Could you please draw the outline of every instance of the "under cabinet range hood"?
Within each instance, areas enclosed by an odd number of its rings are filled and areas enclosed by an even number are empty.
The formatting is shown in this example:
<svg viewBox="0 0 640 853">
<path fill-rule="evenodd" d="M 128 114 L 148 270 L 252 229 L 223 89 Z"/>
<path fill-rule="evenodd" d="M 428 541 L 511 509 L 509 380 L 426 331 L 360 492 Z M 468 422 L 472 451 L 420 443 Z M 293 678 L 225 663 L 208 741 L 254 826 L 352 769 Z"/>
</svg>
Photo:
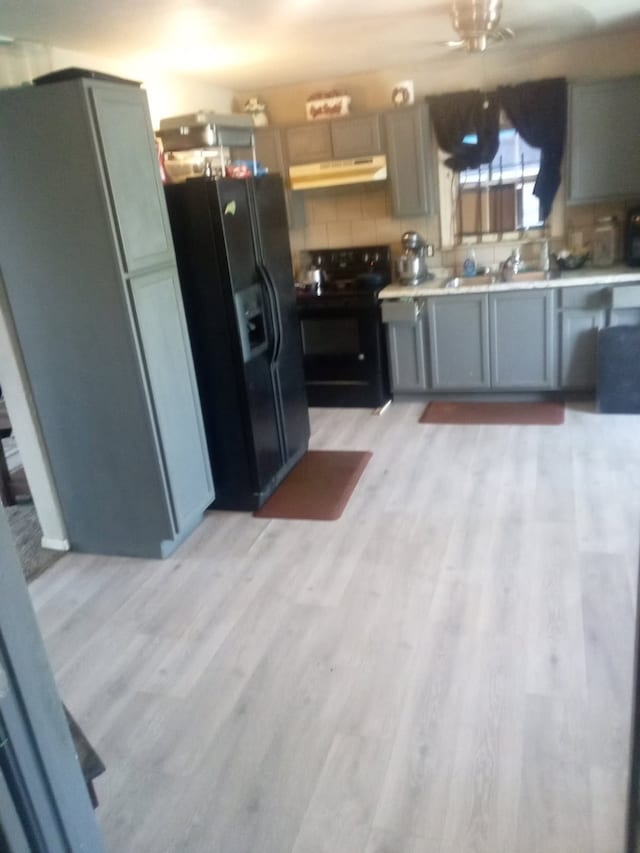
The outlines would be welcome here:
<svg viewBox="0 0 640 853">
<path fill-rule="evenodd" d="M 255 127 L 252 116 L 244 114 L 221 115 L 211 111 L 200 111 L 196 113 L 160 119 L 159 128 L 156 134 L 161 140 L 165 151 L 183 151 L 206 148 L 235 146 L 252 147 Z"/>
<path fill-rule="evenodd" d="M 336 160 L 293 166 L 289 168 L 290 185 L 292 190 L 301 190 L 361 183 L 385 180 L 387 176 L 387 164 L 385 155 L 376 155 L 343 160 Z"/>
</svg>

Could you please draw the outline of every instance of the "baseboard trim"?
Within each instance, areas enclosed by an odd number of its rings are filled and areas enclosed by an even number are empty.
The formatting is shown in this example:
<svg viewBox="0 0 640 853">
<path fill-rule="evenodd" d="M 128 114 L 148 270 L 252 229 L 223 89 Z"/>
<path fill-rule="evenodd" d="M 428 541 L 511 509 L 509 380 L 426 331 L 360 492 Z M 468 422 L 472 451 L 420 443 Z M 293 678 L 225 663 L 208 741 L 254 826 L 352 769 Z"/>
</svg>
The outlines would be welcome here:
<svg viewBox="0 0 640 853">
<path fill-rule="evenodd" d="M 41 546 L 46 549 L 60 551 L 70 551 L 70 542 L 66 539 L 60 539 L 42 536 L 41 541 Z"/>
</svg>

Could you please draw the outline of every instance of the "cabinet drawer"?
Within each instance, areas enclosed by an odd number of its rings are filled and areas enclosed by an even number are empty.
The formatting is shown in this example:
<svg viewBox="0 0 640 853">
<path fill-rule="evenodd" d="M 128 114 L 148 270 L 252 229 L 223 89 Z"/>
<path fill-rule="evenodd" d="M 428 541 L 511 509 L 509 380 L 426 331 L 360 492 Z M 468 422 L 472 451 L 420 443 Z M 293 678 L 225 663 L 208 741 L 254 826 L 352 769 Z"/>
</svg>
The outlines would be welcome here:
<svg viewBox="0 0 640 853">
<path fill-rule="evenodd" d="M 560 307 L 572 309 L 599 309 L 607 306 L 608 302 L 608 288 L 601 285 L 595 285 L 593 286 L 583 286 L 559 288 L 560 300 Z"/>
<path fill-rule="evenodd" d="M 636 308 L 640 307 L 640 284 L 634 284 L 630 285 L 619 285 L 612 288 L 611 297 L 611 306 L 613 309 L 624 308 Z"/>
<path fill-rule="evenodd" d="M 382 307 L 382 319 L 384 323 L 415 323 L 421 317 L 422 301 L 413 299 L 404 301 L 384 301 L 381 303 Z"/>
</svg>

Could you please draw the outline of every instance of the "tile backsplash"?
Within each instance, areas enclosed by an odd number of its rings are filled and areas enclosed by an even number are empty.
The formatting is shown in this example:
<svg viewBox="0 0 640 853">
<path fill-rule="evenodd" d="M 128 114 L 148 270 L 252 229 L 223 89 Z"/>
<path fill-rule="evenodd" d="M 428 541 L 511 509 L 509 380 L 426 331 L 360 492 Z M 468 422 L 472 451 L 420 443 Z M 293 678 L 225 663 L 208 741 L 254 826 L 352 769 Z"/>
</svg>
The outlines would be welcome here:
<svg viewBox="0 0 640 853">
<path fill-rule="evenodd" d="M 408 230 L 418 231 L 428 243 L 438 247 L 440 242 L 438 217 L 393 218 L 386 184 L 367 184 L 355 187 L 344 187 L 307 191 L 304 198 L 306 226 L 289 232 L 296 271 L 300 262 L 300 253 L 311 248 L 335 248 L 375 244 L 387 244 L 391 246 L 393 258 L 398 257 L 401 251 L 401 234 Z M 432 260 L 434 266 L 440 266 L 440 254 L 438 250 Z"/>
<path fill-rule="evenodd" d="M 355 187 L 343 187 L 306 192 L 304 197 L 306 227 L 290 231 L 295 270 L 299 271 L 302 253 L 309 248 L 334 248 L 374 244 L 390 244 L 394 260 L 401 252 L 401 234 L 408 229 L 417 231 L 436 248 L 434 257 L 429 260 L 429 267 L 433 270 L 445 269 L 461 273 L 463 260 L 471 247 L 467 244 L 440 251 L 440 225 L 438 216 L 405 218 L 393 218 L 386 184 L 365 184 Z M 564 212 L 564 234 L 551 239 L 551 250 L 557 252 L 563 248 L 574 249 L 590 246 L 598 218 L 612 215 L 618 220 L 620 238 L 617 258 L 622 259 L 622 234 L 627 208 L 624 203 L 601 203 L 592 205 L 566 206 Z M 509 255 L 514 246 L 520 245 L 524 262 L 537 265 L 540 251 L 540 242 L 535 236 L 515 240 L 495 239 L 473 245 L 478 265 L 496 269 Z"/>
</svg>

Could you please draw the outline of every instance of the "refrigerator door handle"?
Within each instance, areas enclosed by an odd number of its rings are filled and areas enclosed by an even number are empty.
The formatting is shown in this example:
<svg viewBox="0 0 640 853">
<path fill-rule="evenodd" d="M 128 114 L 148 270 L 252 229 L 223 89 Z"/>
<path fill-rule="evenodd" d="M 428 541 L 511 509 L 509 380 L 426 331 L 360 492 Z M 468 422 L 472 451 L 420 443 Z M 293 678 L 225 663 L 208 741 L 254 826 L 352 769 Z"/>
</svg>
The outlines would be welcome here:
<svg viewBox="0 0 640 853">
<path fill-rule="evenodd" d="M 267 291 L 275 337 L 273 355 L 272 359 L 274 363 L 278 362 L 281 350 L 283 331 L 283 326 L 278 301 L 276 289 L 269 273 L 265 265 L 261 263 L 259 267 L 260 272 Z"/>
<path fill-rule="evenodd" d="M 284 333 L 275 284 L 264 264 L 260 262 L 259 267 L 265 286 L 272 315 L 275 335 L 274 349 L 270 367 L 274 391 L 274 402 L 278 415 L 278 430 L 283 463 L 289 458 L 288 442 L 285 427 L 285 417 L 278 363 L 281 350 Z"/>
</svg>

